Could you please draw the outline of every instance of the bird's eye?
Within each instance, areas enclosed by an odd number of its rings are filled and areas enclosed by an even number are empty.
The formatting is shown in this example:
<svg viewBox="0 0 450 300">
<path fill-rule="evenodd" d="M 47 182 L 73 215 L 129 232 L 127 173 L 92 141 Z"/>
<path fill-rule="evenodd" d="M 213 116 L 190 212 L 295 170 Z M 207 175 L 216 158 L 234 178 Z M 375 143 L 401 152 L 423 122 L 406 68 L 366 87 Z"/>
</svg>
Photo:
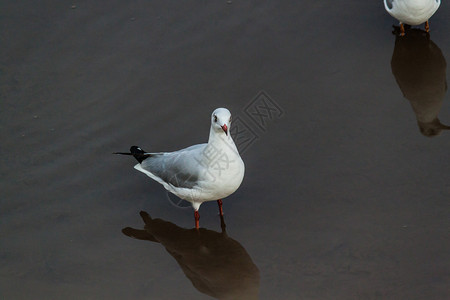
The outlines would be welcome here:
<svg viewBox="0 0 450 300">
<path fill-rule="evenodd" d="M 218 116 L 214 115 L 214 122 L 217 122 L 217 117 Z"/>
</svg>

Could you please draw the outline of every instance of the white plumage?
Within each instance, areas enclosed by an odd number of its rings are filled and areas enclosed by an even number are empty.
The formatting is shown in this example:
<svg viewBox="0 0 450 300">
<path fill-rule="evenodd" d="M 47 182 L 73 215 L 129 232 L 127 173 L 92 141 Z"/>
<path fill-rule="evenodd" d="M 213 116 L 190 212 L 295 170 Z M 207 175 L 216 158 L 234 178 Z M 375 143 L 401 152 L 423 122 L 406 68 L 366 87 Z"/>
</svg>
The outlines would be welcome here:
<svg viewBox="0 0 450 300">
<path fill-rule="evenodd" d="M 426 26 L 428 32 L 428 22 L 429 18 L 433 15 L 440 6 L 441 0 L 384 0 L 384 5 L 386 10 L 390 15 L 399 20 L 400 24 L 419 25 L 425 22 L 427 23 Z M 401 32 L 404 33 L 404 30 Z"/>
<path fill-rule="evenodd" d="M 132 155 L 140 162 L 134 167 L 161 184 L 170 192 L 181 198 L 190 202 L 195 210 L 196 224 L 198 228 L 198 210 L 201 204 L 206 201 L 218 200 L 221 213 L 221 199 L 226 197 L 235 192 L 242 182 L 245 170 L 244 164 L 239 154 L 236 146 L 229 132 L 231 125 L 231 114 L 227 108 L 218 108 L 211 114 L 211 125 L 208 143 L 196 145 L 174 152 L 148 153 L 135 146 L 131 147 L 131 153 L 116 153 Z"/>
</svg>

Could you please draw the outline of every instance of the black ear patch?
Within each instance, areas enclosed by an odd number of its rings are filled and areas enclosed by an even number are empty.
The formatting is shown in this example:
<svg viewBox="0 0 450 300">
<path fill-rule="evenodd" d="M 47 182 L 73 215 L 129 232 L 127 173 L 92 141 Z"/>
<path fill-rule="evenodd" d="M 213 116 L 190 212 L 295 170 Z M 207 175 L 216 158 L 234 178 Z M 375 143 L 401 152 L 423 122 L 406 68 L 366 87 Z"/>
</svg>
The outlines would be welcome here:
<svg viewBox="0 0 450 300">
<path fill-rule="evenodd" d="M 394 0 L 385 0 L 387 5 L 390 10 L 393 8 L 393 4 Z"/>
</svg>

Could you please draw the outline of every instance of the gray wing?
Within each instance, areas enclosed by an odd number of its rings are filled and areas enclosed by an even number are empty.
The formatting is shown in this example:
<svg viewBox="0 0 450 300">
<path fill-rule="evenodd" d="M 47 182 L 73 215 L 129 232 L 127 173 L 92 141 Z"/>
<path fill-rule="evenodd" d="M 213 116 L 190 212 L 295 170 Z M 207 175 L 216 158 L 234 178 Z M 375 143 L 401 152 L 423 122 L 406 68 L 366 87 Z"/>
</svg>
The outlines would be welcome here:
<svg viewBox="0 0 450 300">
<path fill-rule="evenodd" d="M 207 144 L 200 144 L 202 145 L 197 145 L 175 152 L 153 154 L 141 163 L 141 168 L 157 177 L 162 181 L 176 187 L 183 188 L 191 188 L 197 185 L 201 171 L 201 163 L 200 159 L 204 148 Z"/>
</svg>

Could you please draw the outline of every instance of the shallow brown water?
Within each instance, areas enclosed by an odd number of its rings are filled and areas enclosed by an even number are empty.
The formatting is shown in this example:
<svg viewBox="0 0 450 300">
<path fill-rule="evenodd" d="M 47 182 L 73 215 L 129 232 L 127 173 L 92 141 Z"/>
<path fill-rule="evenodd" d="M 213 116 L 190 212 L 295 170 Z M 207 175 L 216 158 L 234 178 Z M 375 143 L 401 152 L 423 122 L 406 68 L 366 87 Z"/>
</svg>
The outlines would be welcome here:
<svg viewBox="0 0 450 300">
<path fill-rule="evenodd" d="M 431 21 L 431 42 L 421 33 L 413 32 L 397 42 L 391 30 L 396 21 L 385 12 L 381 1 L 337 1 L 246 2 L 232 1 L 170 3 L 109 1 L 52 2 L 8 1 L 1 3 L 0 78 L 1 105 L 0 293 L 2 299 L 208 299 L 230 295 L 252 295 L 259 289 L 259 299 L 450 299 L 450 197 L 449 130 L 430 138 L 420 132 L 418 119 L 425 132 L 437 132 L 436 114 L 442 123 L 450 126 L 450 97 L 446 87 L 446 64 L 450 51 L 450 5 L 444 2 Z M 223 236 L 215 202 L 206 203 L 200 208 L 202 235 L 192 241 L 199 254 L 181 242 L 192 234 L 193 212 L 169 196 L 161 186 L 134 170 L 132 158 L 110 155 L 115 151 L 124 151 L 136 144 L 149 151 L 168 151 L 207 141 L 210 112 L 221 105 L 231 110 L 241 133 L 234 132 L 247 168 L 244 182 L 237 192 L 223 201 L 227 235 Z M 144 230 L 140 210 L 174 230 L 160 231 L 148 225 L 147 230 L 157 241 L 134 240 L 121 232 L 126 227 Z M 230 279 L 233 272 L 242 278 L 242 286 Z M 257 108 L 267 116 L 262 119 L 254 114 Z"/>
</svg>

